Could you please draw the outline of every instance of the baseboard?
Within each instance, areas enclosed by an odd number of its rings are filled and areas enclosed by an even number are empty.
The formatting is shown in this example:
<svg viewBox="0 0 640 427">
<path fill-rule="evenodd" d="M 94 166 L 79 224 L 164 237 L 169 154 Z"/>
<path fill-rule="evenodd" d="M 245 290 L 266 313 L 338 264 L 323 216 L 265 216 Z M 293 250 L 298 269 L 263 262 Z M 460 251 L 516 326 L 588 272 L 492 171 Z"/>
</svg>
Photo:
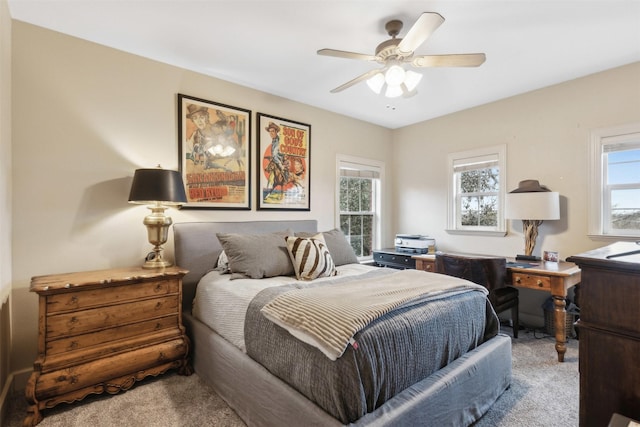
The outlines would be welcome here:
<svg viewBox="0 0 640 427">
<path fill-rule="evenodd" d="M 24 390 L 29 377 L 32 371 L 33 370 L 28 368 L 17 372 L 9 374 L 0 394 L 0 426 L 6 425 L 6 421 L 8 414 L 8 408 L 10 399 L 14 393 L 18 393 L 22 392 L 24 395 Z"/>
<path fill-rule="evenodd" d="M 11 397 L 12 389 L 12 385 L 14 377 L 14 373 L 8 374 L 8 376 L 4 385 L 3 384 L 2 392 L 0 395 L 0 425 L 6 425 L 6 420 L 8 416 L 8 410 L 9 398 Z"/>
<path fill-rule="evenodd" d="M 531 314 L 524 312 L 519 312 L 519 322 L 525 325 L 529 325 L 533 327 L 544 327 L 545 323 L 544 322 L 544 317 L 539 315 Z"/>
<path fill-rule="evenodd" d="M 12 390 L 16 392 L 23 393 L 26 387 L 26 385 L 33 370 L 32 368 L 26 368 L 21 370 L 14 373 L 14 377 L 12 386 Z"/>
</svg>

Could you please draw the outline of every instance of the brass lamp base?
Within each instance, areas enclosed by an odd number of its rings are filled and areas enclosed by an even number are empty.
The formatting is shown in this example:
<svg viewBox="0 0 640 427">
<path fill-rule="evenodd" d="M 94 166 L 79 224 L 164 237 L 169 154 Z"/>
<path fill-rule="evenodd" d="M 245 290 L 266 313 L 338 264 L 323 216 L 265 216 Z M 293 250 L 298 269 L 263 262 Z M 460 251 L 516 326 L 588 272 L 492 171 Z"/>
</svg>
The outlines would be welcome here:
<svg viewBox="0 0 640 427">
<path fill-rule="evenodd" d="M 162 256 L 162 248 L 161 247 L 157 248 L 154 248 L 154 251 L 149 253 L 145 259 L 146 260 L 142 267 L 142 268 L 147 269 L 155 269 L 164 268 L 172 266 L 172 263 L 163 259 Z"/>
<path fill-rule="evenodd" d="M 172 262 L 163 261 L 159 261 L 153 260 L 155 261 L 149 261 L 145 262 L 142 266 L 142 268 L 147 269 L 155 269 L 164 268 L 172 266 Z"/>
<path fill-rule="evenodd" d="M 154 245 L 153 251 L 148 254 L 142 267 L 146 269 L 155 269 L 169 267 L 172 263 L 164 260 L 162 254 L 163 250 L 162 245 L 167 242 L 169 228 L 172 223 L 172 219 L 164 214 L 166 207 L 159 204 L 148 208 L 153 212 L 146 216 L 143 222 L 147 229 L 149 242 Z"/>
</svg>

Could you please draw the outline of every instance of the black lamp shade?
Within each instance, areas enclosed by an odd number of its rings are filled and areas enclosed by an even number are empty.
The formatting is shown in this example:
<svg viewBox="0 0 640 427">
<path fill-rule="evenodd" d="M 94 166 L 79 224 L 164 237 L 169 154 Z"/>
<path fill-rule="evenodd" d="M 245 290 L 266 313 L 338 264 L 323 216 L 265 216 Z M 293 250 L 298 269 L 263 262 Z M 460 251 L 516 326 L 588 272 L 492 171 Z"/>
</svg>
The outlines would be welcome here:
<svg viewBox="0 0 640 427">
<path fill-rule="evenodd" d="M 132 203 L 145 204 L 152 204 L 157 203 L 178 205 L 187 203 L 186 195 L 181 175 L 178 171 L 156 168 L 154 169 L 139 169 L 135 171 L 128 201 Z"/>
</svg>

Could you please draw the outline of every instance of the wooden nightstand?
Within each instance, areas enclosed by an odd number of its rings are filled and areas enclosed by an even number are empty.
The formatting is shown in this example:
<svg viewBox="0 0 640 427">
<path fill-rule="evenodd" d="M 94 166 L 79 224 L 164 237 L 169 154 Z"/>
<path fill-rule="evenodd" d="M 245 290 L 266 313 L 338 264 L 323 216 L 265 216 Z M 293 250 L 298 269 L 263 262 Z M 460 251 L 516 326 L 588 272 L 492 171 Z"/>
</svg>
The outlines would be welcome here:
<svg viewBox="0 0 640 427">
<path fill-rule="evenodd" d="M 29 406 L 24 426 L 34 426 L 42 420 L 41 410 L 52 407 L 63 402 L 69 403 L 84 399 L 88 394 L 113 393 L 128 389 L 136 382 L 150 375 L 156 376 L 175 367 L 180 374 L 188 375 L 192 372 L 188 362 L 189 342 L 182 324 L 182 278 L 188 270 L 173 267 L 164 269 L 150 270 L 134 268 L 83 272 L 33 277 L 30 290 L 39 294 L 39 319 L 38 356 L 26 388 L 26 396 Z"/>
</svg>

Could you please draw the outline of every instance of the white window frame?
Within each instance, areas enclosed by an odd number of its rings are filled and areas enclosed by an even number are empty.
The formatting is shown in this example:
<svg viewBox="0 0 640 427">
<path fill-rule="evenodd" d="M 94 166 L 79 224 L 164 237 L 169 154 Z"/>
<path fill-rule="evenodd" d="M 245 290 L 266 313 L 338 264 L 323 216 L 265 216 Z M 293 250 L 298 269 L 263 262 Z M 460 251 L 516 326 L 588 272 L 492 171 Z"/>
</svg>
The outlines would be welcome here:
<svg viewBox="0 0 640 427">
<path fill-rule="evenodd" d="M 504 203 L 506 195 L 506 144 L 494 146 L 448 154 L 448 192 L 447 215 L 447 232 L 451 234 L 460 234 L 494 236 L 505 236 L 507 231 L 504 216 Z M 455 166 L 461 163 L 469 163 L 486 161 L 487 159 L 491 159 L 497 162 L 499 170 L 498 212 L 497 227 L 469 226 L 463 227 L 459 225 L 460 221 L 459 196 L 456 183 L 456 177 Z"/>
<path fill-rule="evenodd" d="M 604 160 L 604 148 L 611 144 L 629 144 L 633 147 L 637 146 L 640 136 L 640 123 L 636 123 L 619 126 L 591 130 L 589 153 L 589 176 L 588 207 L 588 236 L 595 239 L 630 240 L 637 240 L 640 236 L 640 232 L 611 231 L 607 228 L 610 221 L 610 199 L 609 195 L 612 187 L 606 185 L 607 166 Z"/>
<path fill-rule="evenodd" d="M 365 171 L 373 171 L 377 173 L 379 177 L 375 190 L 374 207 L 374 223 L 372 231 L 372 250 L 381 248 L 382 238 L 382 210 L 384 194 L 383 190 L 385 181 L 385 163 L 381 161 L 353 156 L 338 154 L 336 164 L 335 218 L 336 228 L 340 229 L 340 185 L 341 169 L 348 168 Z M 368 261 L 373 259 L 373 255 L 366 257 L 357 257 L 360 262 Z"/>
</svg>

